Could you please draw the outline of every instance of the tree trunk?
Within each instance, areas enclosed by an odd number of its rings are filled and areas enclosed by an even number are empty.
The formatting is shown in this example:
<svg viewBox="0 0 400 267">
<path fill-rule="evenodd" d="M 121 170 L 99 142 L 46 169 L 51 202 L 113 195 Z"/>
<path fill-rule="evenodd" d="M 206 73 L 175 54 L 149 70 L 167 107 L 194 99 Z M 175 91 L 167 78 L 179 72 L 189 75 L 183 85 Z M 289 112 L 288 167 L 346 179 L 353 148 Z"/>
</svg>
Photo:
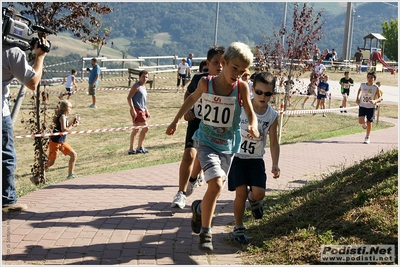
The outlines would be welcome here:
<svg viewBox="0 0 400 267">
<path fill-rule="evenodd" d="M 34 177 L 37 177 L 39 182 L 45 184 L 46 180 L 44 168 L 44 162 L 43 160 L 45 155 L 44 154 L 42 138 L 44 137 L 35 137 L 35 155 L 39 156 L 37 157 L 38 163 L 38 168 L 33 171 L 38 173 L 34 173 Z M 37 134 L 39 134 L 43 133 L 42 130 L 40 118 L 40 82 L 37 87 L 36 94 L 36 118 Z"/>
</svg>

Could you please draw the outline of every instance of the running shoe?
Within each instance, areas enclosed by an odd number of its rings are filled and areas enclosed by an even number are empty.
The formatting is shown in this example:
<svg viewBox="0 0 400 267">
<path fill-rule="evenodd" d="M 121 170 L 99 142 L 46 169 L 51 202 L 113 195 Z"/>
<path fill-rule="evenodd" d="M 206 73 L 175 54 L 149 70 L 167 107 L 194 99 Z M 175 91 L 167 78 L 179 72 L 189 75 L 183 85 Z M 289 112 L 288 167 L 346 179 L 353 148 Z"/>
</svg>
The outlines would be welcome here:
<svg viewBox="0 0 400 267">
<path fill-rule="evenodd" d="M 178 192 L 175 196 L 171 204 L 171 207 L 174 208 L 178 208 L 183 209 L 185 207 L 186 203 L 186 197 L 183 193 L 182 191 L 178 191 Z"/>
<path fill-rule="evenodd" d="M 196 200 L 192 203 L 191 207 L 192 213 L 191 227 L 193 232 L 198 234 L 199 232 L 200 234 L 201 226 L 201 214 L 197 212 L 197 206 L 201 204 L 201 200 Z"/>
</svg>

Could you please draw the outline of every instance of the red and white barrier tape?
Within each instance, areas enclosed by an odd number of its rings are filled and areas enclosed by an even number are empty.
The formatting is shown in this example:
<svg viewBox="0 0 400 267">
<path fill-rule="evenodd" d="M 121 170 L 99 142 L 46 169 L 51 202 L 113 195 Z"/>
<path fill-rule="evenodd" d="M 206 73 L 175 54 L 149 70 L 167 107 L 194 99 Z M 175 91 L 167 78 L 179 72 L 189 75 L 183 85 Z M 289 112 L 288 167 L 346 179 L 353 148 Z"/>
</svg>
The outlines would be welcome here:
<svg viewBox="0 0 400 267">
<path fill-rule="evenodd" d="M 103 91 L 127 91 L 131 90 L 131 88 L 125 87 L 117 87 L 113 88 L 96 88 L 96 90 Z M 162 88 L 147 88 L 148 91 L 157 90 L 177 90 L 177 89 L 181 90 L 181 88 L 175 87 L 164 87 Z M 86 91 L 89 89 L 87 88 L 78 88 L 72 91 L 74 93 L 78 91 Z M 47 93 L 52 94 L 60 94 L 61 91 L 47 91 Z M 36 93 L 32 91 L 28 91 L 24 94 L 27 95 L 29 95 L 36 94 Z M 10 95 L 18 95 L 18 93 L 16 92 L 14 93 L 10 93 Z"/>
<path fill-rule="evenodd" d="M 99 133 L 108 132 L 123 131 L 127 130 L 138 129 L 147 127 L 149 128 L 163 126 L 167 126 L 170 124 L 152 124 L 154 125 L 142 126 L 137 126 L 125 127 L 115 128 L 103 129 L 91 130 L 77 131 L 57 133 L 37 134 L 14 136 L 15 139 L 33 138 L 42 137 L 55 136 L 59 135 L 76 134 Z M 360 107 L 356 106 L 352 106 L 354 107 L 342 108 L 327 109 L 309 110 L 293 110 L 279 111 L 279 114 L 290 115 L 306 114 L 327 113 L 337 112 L 346 110 L 357 109 Z M 185 124 L 188 122 L 180 122 L 177 124 Z"/>
<path fill-rule="evenodd" d="M 78 60 L 74 60 L 72 61 L 59 63 L 50 65 L 45 65 L 45 68 L 56 66 L 64 65 L 67 64 L 76 62 L 80 62 L 82 60 L 80 59 Z"/>
<path fill-rule="evenodd" d="M 154 125 L 142 126 L 136 126 L 124 127 L 116 128 L 102 129 L 92 130 L 76 131 L 66 132 L 56 133 L 38 134 L 24 135 L 18 136 L 14 136 L 15 139 L 32 138 L 42 137 L 55 136 L 60 136 L 70 134 L 79 134 L 96 133 L 111 132 L 138 129 L 149 127 L 148 128 L 163 126 L 167 126 L 170 124 L 152 124 Z M 185 124 L 188 122 L 180 122 L 177 124 Z"/>
<path fill-rule="evenodd" d="M 293 110 L 279 111 L 279 114 L 290 115 L 305 114 L 324 113 L 330 113 L 348 110 L 357 109 L 360 107 L 358 106 L 352 106 L 354 107 L 338 108 L 328 109 L 324 109 L 300 110 Z"/>
</svg>

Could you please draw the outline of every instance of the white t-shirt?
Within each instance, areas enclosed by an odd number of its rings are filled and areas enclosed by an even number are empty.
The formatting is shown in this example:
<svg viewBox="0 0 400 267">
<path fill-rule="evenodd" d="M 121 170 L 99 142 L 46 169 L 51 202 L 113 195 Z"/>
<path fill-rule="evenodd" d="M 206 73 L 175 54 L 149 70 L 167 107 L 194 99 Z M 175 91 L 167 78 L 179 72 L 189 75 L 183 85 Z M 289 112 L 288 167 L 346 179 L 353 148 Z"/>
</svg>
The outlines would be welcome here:
<svg viewBox="0 0 400 267">
<path fill-rule="evenodd" d="M 315 66 L 314 71 L 315 74 L 320 75 L 326 70 L 326 67 L 322 64 L 318 64 L 320 65 Z"/>
<path fill-rule="evenodd" d="M 186 74 L 187 68 L 190 68 L 188 64 L 186 62 L 185 64 L 181 63 L 178 65 L 178 73 L 183 75 Z"/>
</svg>

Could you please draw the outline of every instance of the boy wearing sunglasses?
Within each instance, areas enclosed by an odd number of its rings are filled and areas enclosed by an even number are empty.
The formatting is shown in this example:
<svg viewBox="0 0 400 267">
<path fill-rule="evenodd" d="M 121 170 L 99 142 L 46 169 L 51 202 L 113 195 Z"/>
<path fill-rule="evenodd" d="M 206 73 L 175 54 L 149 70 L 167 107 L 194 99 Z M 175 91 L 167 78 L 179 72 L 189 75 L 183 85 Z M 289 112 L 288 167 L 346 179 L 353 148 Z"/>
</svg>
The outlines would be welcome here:
<svg viewBox="0 0 400 267">
<path fill-rule="evenodd" d="M 225 51 L 221 59 L 222 71 L 217 77 L 203 77 L 199 82 L 197 88 L 185 101 L 173 121 L 166 130 L 166 135 L 173 135 L 177 129 L 179 119 L 201 98 L 202 103 L 201 110 L 201 122 L 193 137 L 198 154 L 199 161 L 204 173 L 204 178 L 208 185 L 207 190 L 202 200 L 197 200 L 192 203 L 192 219 L 191 223 L 192 231 L 199 234 L 199 249 L 205 251 L 213 251 L 211 227 L 212 218 L 215 210 L 217 200 L 224 186 L 233 155 L 240 151 L 241 137 L 240 125 L 241 105 L 245 111 L 248 122 L 247 133 L 255 138 L 259 137 L 257 118 L 252 108 L 248 84 L 240 79 L 243 74 L 250 66 L 253 61 L 253 54 L 247 44 L 239 42 L 233 42 Z"/>
<path fill-rule="evenodd" d="M 268 136 L 270 140 L 270 150 L 272 162 L 272 168 L 273 178 L 279 178 L 280 174 L 280 170 L 278 165 L 280 152 L 280 148 L 277 137 L 278 113 L 268 104 L 275 89 L 276 79 L 270 72 L 261 72 L 255 76 L 253 87 L 254 97 L 252 100 L 252 105 L 258 120 L 258 129 L 260 136 L 256 139 L 247 132 L 248 121 L 243 110 L 241 116 L 241 130 L 242 140 L 239 153 L 235 154 L 228 177 L 228 187 L 229 191 L 236 191 L 236 196 L 234 202 L 234 208 L 235 226 L 232 235 L 235 242 L 242 244 L 249 244 L 245 231 L 243 220 L 246 200 L 248 199 L 251 206 L 252 215 L 256 219 L 261 219 L 263 215 L 263 201 L 265 194 L 267 176 L 266 175 L 265 163 L 263 158 Z"/>
</svg>

